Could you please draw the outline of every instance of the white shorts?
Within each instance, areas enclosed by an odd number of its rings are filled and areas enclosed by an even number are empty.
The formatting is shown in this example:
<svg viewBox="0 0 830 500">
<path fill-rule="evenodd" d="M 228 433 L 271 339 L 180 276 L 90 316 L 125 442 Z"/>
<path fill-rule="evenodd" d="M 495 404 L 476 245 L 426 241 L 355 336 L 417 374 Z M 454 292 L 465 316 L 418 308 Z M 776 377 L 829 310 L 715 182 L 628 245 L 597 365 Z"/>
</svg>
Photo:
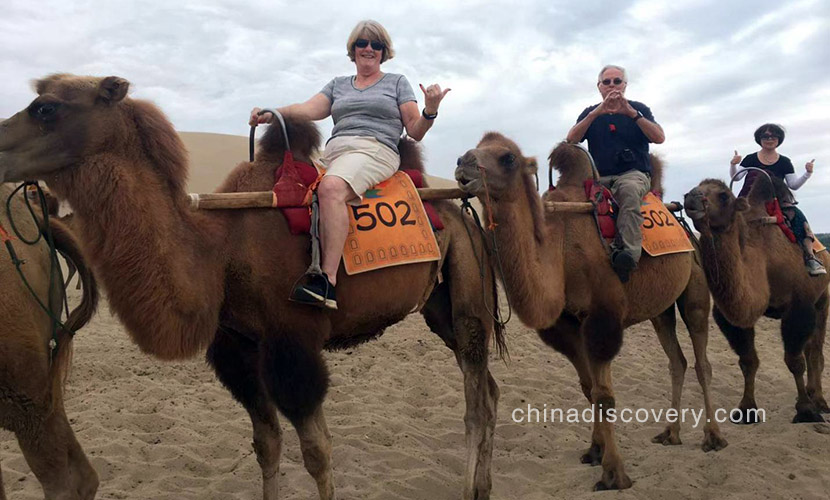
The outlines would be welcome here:
<svg viewBox="0 0 830 500">
<path fill-rule="evenodd" d="M 400 164 L 400 157 L 396 152 L 373 137 L 353 136 L 342 136 L 331 139 L 327 144 L 320 161 L 326 171 L 326 175 L 332 175 L 342 178 L 351 188 L 358 197 L 362 197 L 367 190 L 379 183 L 390 178 L 397 171 Z"/>
</svg>

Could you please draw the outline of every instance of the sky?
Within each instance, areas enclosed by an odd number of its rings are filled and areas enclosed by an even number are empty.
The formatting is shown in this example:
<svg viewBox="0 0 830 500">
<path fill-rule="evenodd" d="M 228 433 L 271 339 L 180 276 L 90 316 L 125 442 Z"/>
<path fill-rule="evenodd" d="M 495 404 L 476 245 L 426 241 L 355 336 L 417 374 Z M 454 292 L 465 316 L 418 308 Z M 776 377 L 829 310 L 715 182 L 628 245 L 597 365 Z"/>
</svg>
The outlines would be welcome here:
<svg viewBox="0 0 830 500">
<path fill-rule="evenodd" d="M 516 141 L 526 155 L 539 157 L 543 184 L 547 176 L 547 154 L 563 139 L 584 107 L 600 102 L 595 80 L 600 67 L 613 63 L 628 69 L 627 97 L 647 104 L 667 134 L 665 143 L 651 148 L 667 162 L 665 199 L 676 200 L 706 177 L 727 179 L 729 161 L 736 149 L 742 156 L 758 150 L 752 132 L 764 122 L 783 124 L 788 134 L 778 152 L 791 158 L 799 175 L 807 161 L 815 158 L 815 175 L 795 194 L 816 232 L 830 232 L 826 205 L 830 198 L 830 26 L 830 0 L 765 1 L 721 0 L 558 1 L 550 0 L 293 1 L 169 0 L 102 1 L 3 0 L 0 12 L 0 117 L 9 117 L 33 100 L 30 80 L 58 72 L 128 78 L 132 97 L 151 100 L 162 108 L 178 130 L 247 135 L 250 108 L 282 106 L 310 98 L 335 76 L 354 74 L 354 64 L 346 57 L 346 38 L 359 19 L 376 19 L 388 29 L 398 56 L 382 65 L 382 71 L 406 75 L 424 106 L 418 83 L 436 83 L 452 89 L 441 105 L 436 122 L 423 141 L 428 173 L 452 179 L 456 158 L 475 145 L 485 132 L 496 129 Z M 325 135 L 332 127 L 330 119 L 319 123 Z"/>
</svg>

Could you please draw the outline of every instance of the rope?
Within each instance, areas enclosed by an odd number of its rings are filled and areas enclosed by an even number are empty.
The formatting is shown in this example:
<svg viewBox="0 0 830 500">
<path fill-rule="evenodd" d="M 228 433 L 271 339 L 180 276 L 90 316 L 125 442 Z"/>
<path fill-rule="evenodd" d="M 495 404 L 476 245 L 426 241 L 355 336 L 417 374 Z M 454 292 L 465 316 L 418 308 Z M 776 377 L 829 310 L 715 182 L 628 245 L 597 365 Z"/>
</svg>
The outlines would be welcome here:
<svg viewBox="0 0 830 500">
<path fill-rule="evenodd" d="M 492 205 L 490 197 L 489 190 L 486 179 L 486 170 L 480 165 L 477 166 L 481 174 L 484 189 L 485 193 L 485 208 L 488 214 L 488 230 L 494 231 L 497 226 L 495 222 L 492 210 Z"/>
<path fill-rule="evenodd" d="M 504 283 L 504 274 L 499 253 L 494 230 L 495 224 L 491 230 L 493 254 L 491 253 L 487 244 L 484 230 L 477 212 L 470 203 L 469 197 L 462 198 L 461 208 L 462 214 L 466 211 L 472 218 L 479 231 L 483 244 L 484 250 L 490 258 L 496 262 L 496 267 L 500 279 Z M 500 320 L 502 316 L 498 302 L 498 293 L 496 287 L 496 295 L 495 310 L 491 310 L 487 305 L 485 283 L 483 255 L 479 256 L 473 243 L 472 248 L 475 257 L 478 264 L 481 282 L 482 298 L 488 313 L 501 328 L 505 328 L 512 317 L 512 306 L 509 294 L 506 294 L 508 309 L 507 317 L 504 321 Z M 472 244 L 473 242 L 473 236 L 467 224 L 463 223 Z"/>
<path fill-rule="evenodd" d="M 46 199 L 42 189 L 36 182 L 24 182 L 9 195 L 6 201 L 6 214 L 12 230 L 16 237 L 24 244 L 30 246 L 36 245 L 45 235 L 50 257 L 50 265 L 48 299 L 48 308 L 34 290 L 23 272 L 22 267 L 25 262 L 18 258 L 12 244 L 10 236 L 0 226 L 0 231 L 3 235 L 2 239 L 19 276 L 39 306 L 51 320 L 52 335 L 49 343 L 50 367 L 58 345 L 58 332 L 59 328 L 74 336 L 75 332 L 67 328 L 60 318 L 59 312 L 57 318 L 53 312 L 55 309 L 53 288 L 57 283 L 61 284 L 61 294 L 64 311 L 68 317 L 69 313 L 67 297 L 62 288 L 63 278 L 59 263 L 49 220 Z M 39 230 L 37 236 L 32 240 L 26 239 L 17 228 L 11 210 L 11 204 L 14 196 L 22 189 L 28 188 L 28 186 L 34 186 L 38 195 L 42 215 L 42 224 L 39 223 L 28 196 L 24 195 L 24 200 L 31 216 Z M 58 311 L 62 308 L 58 306 Z"/>
</svg>

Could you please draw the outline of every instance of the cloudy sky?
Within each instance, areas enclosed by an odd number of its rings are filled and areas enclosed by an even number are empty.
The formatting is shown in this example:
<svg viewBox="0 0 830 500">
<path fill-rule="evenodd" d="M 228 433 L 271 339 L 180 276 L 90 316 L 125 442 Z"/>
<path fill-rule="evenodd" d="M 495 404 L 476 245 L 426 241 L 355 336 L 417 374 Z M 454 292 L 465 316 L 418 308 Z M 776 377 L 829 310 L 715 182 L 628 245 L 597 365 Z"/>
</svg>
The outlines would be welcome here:
<svg viewBox="0 0 830 500">
<path fill-rule="evenodd" d="M 383 71 L 406 74 L 421 98 L 417 83 L 437 83 L 450 88 L 435 125 L 424 140 L 430 174 L 452 177 L 456 157 L 474 145 L 486 130 L 499 130 L 518 142 L 526 154 L 545 158 L 557 141 L 561 141 L 583 108 L 599 101 L 595 75 L 604 64 L 620 64 L 629 70 L 628 98 L 645 102 L 666 131 L 666 143 L 652 148 L 667 160 L 667 199 L 678 199 L 704 177 L 726 178 L 734 149 L 745 155 L 758 149 L 751 136 L 757 126 L 769 120 L 784 125 L 788 135 L 779 152 L 790 157 L 800 174 L 808 160 L 816 158 L 816 174 L 796 194 L 816 231 L 830 232 L 826 204 L 830 198 L 830 0 L 769 1 L 765 0 L 645 0 L 630 2 L 534 0 L 319 1 L 143 0 L 128 1 L 3 0 L 0 12 L 0 116 L 10 116 L 33 98 L 29 80 L 54 72 L 120 76 L 132 81 L 132 96 L 156 101 L 180 130 L 246 135 L 248 111 L 254 106 L 278 106 L 308 99 L 335 75 L 353 74 L 355 68 L 345 55 L 345 40 L 357 20 L 374 17 L 390 31 L 398 56 L 382 66 Z M 321 125 L 326 133 L 332 128 L 329 119 Z"/>
</svg>

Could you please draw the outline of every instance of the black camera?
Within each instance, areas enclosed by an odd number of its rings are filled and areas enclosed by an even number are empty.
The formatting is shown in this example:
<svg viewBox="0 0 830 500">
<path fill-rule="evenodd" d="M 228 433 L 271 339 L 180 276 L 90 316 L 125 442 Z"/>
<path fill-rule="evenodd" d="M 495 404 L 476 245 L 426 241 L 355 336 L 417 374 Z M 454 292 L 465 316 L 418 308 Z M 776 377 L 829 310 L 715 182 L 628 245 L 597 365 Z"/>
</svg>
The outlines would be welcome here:
<svg viewBox="0 0 830 500">
<path fill-rule="evenodd" d="M 634 152 L 630 149 L 626 148 L 616 153 L 617 164 L 628 164 L 636 162 Z"/>
</svg>

